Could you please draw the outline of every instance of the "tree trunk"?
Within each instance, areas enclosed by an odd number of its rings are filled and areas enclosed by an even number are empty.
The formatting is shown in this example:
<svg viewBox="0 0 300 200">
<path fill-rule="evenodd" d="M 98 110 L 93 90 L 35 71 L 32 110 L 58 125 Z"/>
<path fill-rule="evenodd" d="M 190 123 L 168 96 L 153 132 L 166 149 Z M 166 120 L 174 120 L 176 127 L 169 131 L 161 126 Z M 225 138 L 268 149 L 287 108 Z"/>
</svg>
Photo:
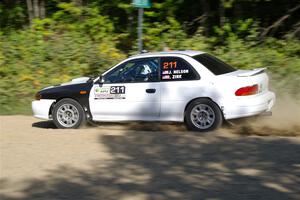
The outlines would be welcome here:
<svg viewBox="0 0 300 200">
<path fill-rule="evenodd" d="M 203 27 L 204 25 L 204 32 L 205 36 L 208 36 L 209 34 L 209 22 L 210 8 L 209 4 L 207 0 L 201 0 L 203 14 L 204 16 Z"/>
<path fill-rule="evenodd" d="M 219 4 L 219 19 L 220 27 L 223 27 L 224 25 L 226 20 L 225 15 L 225 9 L 223 3 L 223 1 L 221 0 Z"/>
<path fill-rule="evenodd" d="M 10 8 L 12 8 L 15 4 L 16 2 L 12 0 L 4 0 L 3 3 L 5 6 L 5 7 Z"/>
<path fill-rule="evenodd" d="M 46 17 L 45 8 L 45 0 L 40 0 L 40 18 L 43 19 Z"/>
<path fill-rule="evenodd" d="M 28 13 L 29 20 L 29 24 L 32 24 L 32 21 L 34 17 L 33 11 L 33 7 L 32 2 L 31 0 L 26 0 Z"/>
<path fill-rule="evenodd" d="M 270 26 L 265 29 L 262 33 L 260 37 L 261 41 L 262 40 L 270 33 L 271 37 L 273 35 L 279 26 L 283 24 L 286 20 L 287 19 L 295 12 L 299 9 L 300 9 L 300 4 L 295 7 L 294 7 L 287 11 L 287 13 L 283 16 L 277 20 Z"/>
<path fill-rule="evenodd" d="M 83 0 L 73 0 L 74 4 L 77 6 L 82 6 L 83 4 Z"/>
<path fill-rule="evenodd" d="M 39 4 L 39 0 L 33 0 L 33 6 L 34 18 L 39 18 L 40 17 Z"/>
</svg>

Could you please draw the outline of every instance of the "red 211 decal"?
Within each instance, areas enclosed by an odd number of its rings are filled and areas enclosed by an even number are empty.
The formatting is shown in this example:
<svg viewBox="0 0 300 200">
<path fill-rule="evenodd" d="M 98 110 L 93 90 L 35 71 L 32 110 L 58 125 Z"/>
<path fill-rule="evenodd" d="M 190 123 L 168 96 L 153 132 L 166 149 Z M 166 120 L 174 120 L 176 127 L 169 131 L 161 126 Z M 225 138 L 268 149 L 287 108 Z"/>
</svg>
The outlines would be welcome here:
<svg viewBox="0 0 300 200">
<path fill-rule="evenodd" d="M 175 61 L 171 62 L 163 62 L 163 69 L 165 70 L 172 69 L 176 69 L 177 66 L 177 62 Z"/>
</svg>

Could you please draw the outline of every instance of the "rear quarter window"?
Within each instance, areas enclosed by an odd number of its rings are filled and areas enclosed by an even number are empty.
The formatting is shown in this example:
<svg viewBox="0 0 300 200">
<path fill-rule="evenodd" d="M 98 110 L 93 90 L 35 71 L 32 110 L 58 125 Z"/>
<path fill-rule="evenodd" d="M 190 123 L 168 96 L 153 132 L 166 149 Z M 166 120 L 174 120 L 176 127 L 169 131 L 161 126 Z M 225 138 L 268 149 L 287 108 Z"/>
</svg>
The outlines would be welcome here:
<svg viewBox="0 0 300 200">
<path fill-rule="evenodd" d="M 177 57 L 161 57 L 160 67 L 161 77 L 161 81 L 179 81 L 196 80 L 200 79 L 200 77 L 196 71 L 188 62 L 181 58 Z"/>
<path fill-rule="evenodd" d="M 217 58 L 211 55 L 207 54 L 200 54 L 192 57 L 194 58 L 194 59 L 203 65 L 214 74 L 216 75 L 220 75 L 228 73 L 235 71 L 237 70 L 233 68 L 233 67 Z"/>
</svg>

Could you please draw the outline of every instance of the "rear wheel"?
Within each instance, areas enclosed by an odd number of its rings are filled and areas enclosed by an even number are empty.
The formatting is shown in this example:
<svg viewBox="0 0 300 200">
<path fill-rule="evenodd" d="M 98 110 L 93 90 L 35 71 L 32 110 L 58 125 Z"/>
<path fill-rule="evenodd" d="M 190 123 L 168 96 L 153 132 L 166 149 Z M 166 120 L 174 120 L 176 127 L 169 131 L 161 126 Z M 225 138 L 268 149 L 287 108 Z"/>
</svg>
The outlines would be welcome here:
<svg viewBox="0 0 300 200">
<path fill-rule="evenodd" d="M 189 104 L 186 110 L 185 115 L 185 121 L 186 125 L 189 130 L 202 132 L 211 131 L 216 129 L 222 124 L 223 118 L 222 113 L 217 104 L 212 101 L 208 99 L 197 99 Z"/>
<path fill-rule="evenodd" d="M 86 117 L 83 109 L 81 105 L 76 101 L 68 98 L 69 99 L 63 99 L 58 102 L 54 107 L 52 117 L 53 115 L 54 124 L 59 128 L 77 128 L 86 123 Z"/>
</svg>

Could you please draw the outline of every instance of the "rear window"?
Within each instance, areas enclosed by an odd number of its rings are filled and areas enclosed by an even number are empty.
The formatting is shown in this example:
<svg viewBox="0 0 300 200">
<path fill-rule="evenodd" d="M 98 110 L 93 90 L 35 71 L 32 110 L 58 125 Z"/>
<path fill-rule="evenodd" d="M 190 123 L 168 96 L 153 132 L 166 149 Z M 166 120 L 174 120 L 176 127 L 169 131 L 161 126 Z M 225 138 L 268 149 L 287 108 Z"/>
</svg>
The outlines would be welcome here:
<svg viewBox="0 0 300 200">
<path fill-rule="evenodd" d="M 219 59 L 215 57 L 208 54 L 198 54 L 200 55 L 193 56 L 193 58 L 203 65 L 213 73 L 216 75 L 219 75 L 229 73 L 237 70 L 233 68 L 233 67 L 225 63 Z"/>
</svg>

